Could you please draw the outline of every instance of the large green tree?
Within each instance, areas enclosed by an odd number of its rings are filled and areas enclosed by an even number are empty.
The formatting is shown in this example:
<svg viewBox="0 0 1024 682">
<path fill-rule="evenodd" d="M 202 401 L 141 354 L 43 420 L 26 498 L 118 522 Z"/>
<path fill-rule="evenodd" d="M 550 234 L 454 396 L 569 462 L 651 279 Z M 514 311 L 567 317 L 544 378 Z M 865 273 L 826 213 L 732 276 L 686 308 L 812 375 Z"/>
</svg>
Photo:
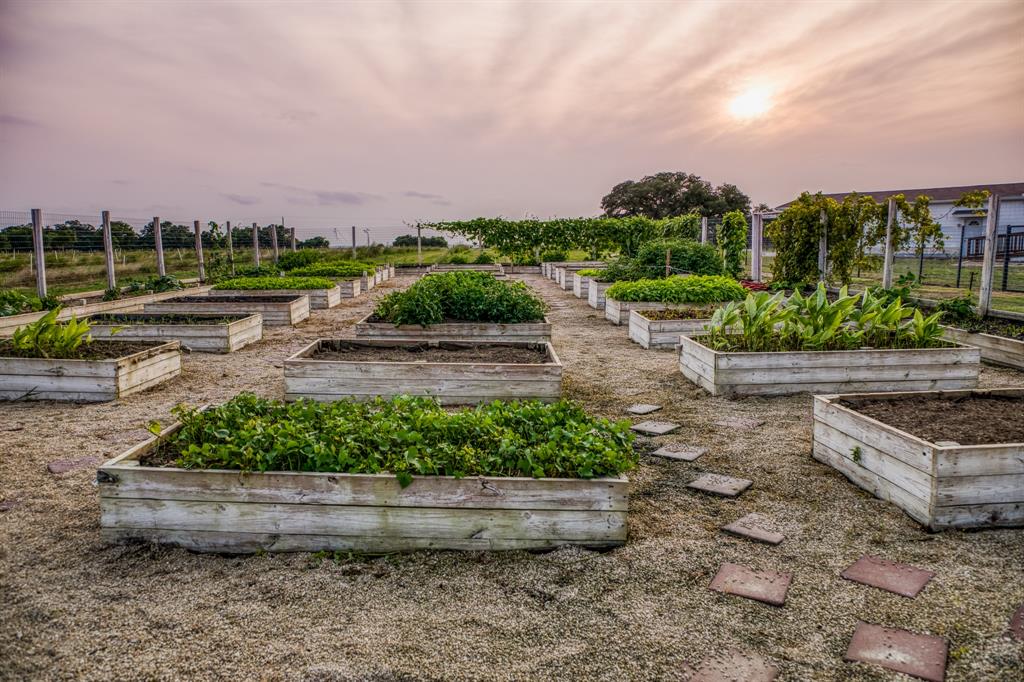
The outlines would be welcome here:
<svg viewBox="0 0 1024 682">
<path fill-rule="evenodd" d="M 637 181 L 629 180 L 618 184 L 601 200 L 601 207 L 605 214 L 612 217 L 643 216 L 658 219 L 694 213 L 707 217 L 719 217 L 730 211 L 738 210 L 746 214 L 750 209 L 750 198 L 733 184 L 723 184 L 716 188 L 709 182 L 696 175 L 683 172 L 660 172 Z"/>
</svg>

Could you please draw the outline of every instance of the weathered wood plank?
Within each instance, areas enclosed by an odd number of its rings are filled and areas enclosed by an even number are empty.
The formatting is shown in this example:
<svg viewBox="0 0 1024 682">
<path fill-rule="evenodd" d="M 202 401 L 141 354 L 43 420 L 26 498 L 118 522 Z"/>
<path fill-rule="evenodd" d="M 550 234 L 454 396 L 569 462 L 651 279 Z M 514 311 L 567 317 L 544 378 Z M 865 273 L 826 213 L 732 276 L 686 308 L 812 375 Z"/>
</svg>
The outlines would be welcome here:
<svg viewBox="0 0 1024 682">
<path fill-rule="evenodd" d="M 172 313 L 179 314 L 208 313 L 221 314 L 260 313 L 264 326 L 287 326 L 296 324 L 308 318 L 310 313 L 308 295 L 299 294 L 294 296 L 280 296 L 281 301 L 255 301 L 235 300 L 243 297 L 213 295 L 205 297 L 186 297 L 146 304 L 143 308 L 146 313 Z"/>
<path fill-rule="evenodd" d="M 991 475 L 947 477 L 936 478 L 936 506 L 950 506 L 988 504 L 1011 504 L 1024 503 L 1024 474 L 995 474 Z"/>
<path fill-rule="evenodd" d="M 1019 369 L 1024 369 L 1024 341 L 983 333 L 973 333 L 950 327 L 944 327 L 944 339 L 967 345 L 977 347 L 980 351 L 982 361 L 1003 366 Z"/>
<path fill-rule="evenodd" d="M 358 295 L 358 283 L 354 280 L 339 283 L 328 289 L 262 289 L 258 290 L 228 289 L 214 290 L 213 294 L 220 296 L 282 296 L 305 295 L 309 297 L 309 304 L 311 309 L 329 309 L 339 305 L 343 296 L 342 285 L 344 285 L 349 294 L 343 297 L 352 298 L 353 283 L 356 282 L 355 295 Z"/>
<path fill-rule="evenodd" d="M 604 282 L 600 282 L 592 279 L 588 287 L 588 293 L 587 297 L 588 303 L 592 308 L 599 310 L 604 310 L 606 305 L 606 299 L 605 292 L 612 283 Z"/>
<path fill-rule="evenodd" d="M 542 322 L 509 324 L 462 322 L 432 324 L 425 327 L 418 325 L 396 325 L 384 322 L 370 322 L 371 313 L 355 324 L 356 337 L 361 339 L 388 338 L 422 340 L 420 339 L 458 341 L 470 340 L 483 341 L 511 341 L 543 343 L 551 340 L 551 322 L 545 317 Z"/>
<path fill-rule="evenodd" d="M 929 526 L 933 530 L 940 530 L 948 528 L 993 527 L 1013 527 L 1024 526 L 1024 502 L 1014 504 L 988 504 L 957 506 L 942 506 L 935 508 L 933 519 Z"/>
<path fill-rule="evenodd" d="M 869 444 L 851 437 L 822 421 L 814 420 L 813 433 L 814 442 L 823 444 L 833 451 L 840 454 L 854 464 L 872 473 L 879 475 L 891 484 L 922 500 L 926 504 L 931 501 L 932 494 L 933 478 L 930 471 L 924 471 L 914 467 Z"/>
<path fill-rule="evenodd" d="M 153 316 L 142 314 L 129 314 L 124 322 L 112 323 L 96 323 L 90 319 L 90 332 L 94 338 L 127 341 L 179 340 L 184 348 L 196 352 L 229 353 L 262 339 L 262 317 L 257 313 L 230 323 L 205 324 L 200 321 L 195 324 L 156 324 L 146 323 L 146 318 Z"/>
</svg>

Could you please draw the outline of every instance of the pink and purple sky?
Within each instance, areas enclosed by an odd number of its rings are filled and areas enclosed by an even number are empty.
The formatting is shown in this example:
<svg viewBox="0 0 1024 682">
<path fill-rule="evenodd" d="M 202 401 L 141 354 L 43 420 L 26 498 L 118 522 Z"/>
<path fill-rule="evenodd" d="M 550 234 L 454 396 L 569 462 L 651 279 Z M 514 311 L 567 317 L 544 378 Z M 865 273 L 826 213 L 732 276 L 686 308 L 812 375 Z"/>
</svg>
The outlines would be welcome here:
<svg viewBox="0 0 1024 682">
<path fill-rule="evenodd" d="M 734 182 L 757 202 L 780 204 L 802 190 L 841 191 L 1018 181 L 1024 176 L 1024 2 L 839 2 L 136 2 L 0 1 L 0 209 L 84 213 L 110 209 L 118 216 L 253 221 L 286 215 L 290 224 L 313 226 L 357 225 L 395 234 L 404 221 L 499 215 L 510 217 L 596 214 L 600 199 L 616 182 L 665 170 L 686 170 L 718 183 Z"/>
</svg>

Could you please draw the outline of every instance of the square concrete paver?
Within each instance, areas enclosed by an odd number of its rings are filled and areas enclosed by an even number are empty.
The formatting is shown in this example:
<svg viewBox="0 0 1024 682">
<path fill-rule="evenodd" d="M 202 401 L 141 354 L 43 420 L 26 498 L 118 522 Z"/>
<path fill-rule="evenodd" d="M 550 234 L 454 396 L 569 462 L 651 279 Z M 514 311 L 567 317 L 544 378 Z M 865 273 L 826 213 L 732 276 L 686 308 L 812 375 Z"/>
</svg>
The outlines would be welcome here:
<svg viewBox="0 0 1024 682">
<path fill-rule="evenodd" d="M 840 574 L 845 579 L 881 589 L 910 598 L 916 597 L 934 576 L 934 572 L 872 556 L 864 555 Z"/>
<path fill-rule="evenodd" d="M 629 407 L 628 407 L 626 411 L 631 414 L 640 415 L 644 415 L 652 413 L 662 409 L 663 406 L 651 404 L 635 404 Z"/>
<path fill-rule="evenodd" d="M 689 483 L 687 487 L 709 493 L 726 497 L 736 497 L 752 485 L 752 481 L 746 479 L 742 479 L 711 473 L 706 473 Z"/>
<path fill-rule="evenodd" d="M 677 423 L 662 421 L 655 421 L 651 420 L 642 422 L 634 425 L 630 428 L 635 431 L 645 435 L 650 435 L 654 436 L 665 435 L 674 431 L 681 426 Z"/>
<path fill-rule="evenodd" d="M 776 606 L 784 605 L 789 586 L 792 578 L 792 574 L 767 571 L 756 571 L 740 565 L 725 562 L 721 567 L 710 585 L 710 589 L 728 594 L 744 597 Z"/>
<path fill-rule="evenodd" d="M 944 682 L 948 645 L 945 639 L 938 636 L 914 633 L 904 630 L 883 627 L 878 625 L 860 622 L 852 638 L 844 660 L 874 664 L 895 671 L 900 672 L 932 682 Z"/>
<path fill-rule="evenodd" d="M 751 513 L 723 527 L 722 530 L 730 534 L 773 545 L 778 545 L 785 539 L 784 535 L 769 529 L 770 522 L 764 517 L 756 513 Z"/>
<path fill-rule="evenodd" d="M 759 655 L 735 650 L 729 650 L 721 654 L 714 655 L 704 660 L 694 674 L 689 678 L 689 682 L 734 682 L 738 681 L 749 682 L 770 682 L 776 679 L 779 672 L 777 668 Z"/>
<path fill-rule="evenodd" d="M 737 430 L 748 430 L 759 427 L 765 423 L 764 420 L 760 420 L 755 418 L 741 417 L 727 417 L 714 421 L 714 425 Z"/>
<path fill-rule="evenodd" d="M 651 453 L 655 456 L 671 459 L 685 461 L 693 461 L 707 453 L 708 449 L 704 447 L 691 446 L 680 444 L 668 444 Z"/>
</svg>

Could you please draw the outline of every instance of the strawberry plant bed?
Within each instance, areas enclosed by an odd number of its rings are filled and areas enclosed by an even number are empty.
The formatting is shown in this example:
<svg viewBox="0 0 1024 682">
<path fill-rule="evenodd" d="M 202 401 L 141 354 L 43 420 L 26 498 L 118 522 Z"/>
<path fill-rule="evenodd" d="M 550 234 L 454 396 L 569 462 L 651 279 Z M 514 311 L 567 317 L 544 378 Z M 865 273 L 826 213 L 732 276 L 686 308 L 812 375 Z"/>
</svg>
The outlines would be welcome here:
<svg viewBox="0 0 1024 682">
<path fill-rule="evenodd" d="M 814 458 L 843 473 L 853 483 L 894 504 L 932 530 L 1024 525 L 1024 427 L 1019 415 L 1024 414 L 1024 388 L 900 393 L 828 395 L 814 397 Z"/>
<path fill-rule="evenodd" d="M 281 295 L 269 295 L 261 293 L 257 294 L 247 293 L 239 295 L 228 295 L 212 294 L 208 296 L 179 297 L 146 304 L 142 310 L 146 313 L 166 314 L 170 313 L 183 314 L 201 313 L 226 315 L 260 313 L 264 326 L 280 326 L 295 325 L 309 317 L 309 297 L 301 292 L 291 292 Z"/>
<path fill-rule="evenodd" d="M 381 340 L 351 341 L 321 339 L 286 360 L 284 367 L 286 399 L 308 398 L 320 401 L 329 401 L 347 398 L 364 399 L 402 395 L 431 396 L 443 404 L 469 404 L 499 400 L 527 399 L 556 400 L 561 396 L 562 366 L 549 343 L 432 342 Z"/>
<path fill-rule="evenodd" d="M 0 346 L 0 399 L 52 400 L 94 402 L 110 401 L 137 393 L 178 376 L 181 370 L 180 343 L 176 341 L 151 343 L 119 341 L 96 341 L 84 347 L 72 359 L 53 359 L 34 357 L 19 357 L 20 352 L 8 341 L 1 341 Z"/>
<path fill-rule="evenodd" d="M 103 538 L 116 542 L 148 541 L 183 546 L 193 550 L 230 553 L 338 550 L 386 552 L 426 549 L 492 550 L 545 549 L 566 545 L 609 547 L 625 543 L 629 484 L 623 474 L 637 464 L 627 425 L 592 419 L 572 404 L 495 404 L 449 413 L 428 399 L 403 398 L 392 401 L 281 404 L 245 394 L 224 405 L 204 411 L 178 410 L 181 421 L 101 466 L 97 474 Z"/>
<path fill-rule="evenodd" d="M 90 332 L 94 338 L 115 338 L 119 340 L 153 340 L 176 339 L 181 341 L 182 347 L 192 351 L 219 353 L 230 353 L 262 339 L 262 318 L 260 314 L 225 315 L 132 313 L 89 316 Z"/>
<path fill-rule="evenodd" d="M 705 306 L 680 308 L 665 310 L 631 310 L 629 317 L 629 338 L 646 349 L 674 349 L 679 343 L 679 337 L 683 335 L 689 336 L 703 334 L 705 325 L 709 322 L 715 308 Z"/>
</svg>

